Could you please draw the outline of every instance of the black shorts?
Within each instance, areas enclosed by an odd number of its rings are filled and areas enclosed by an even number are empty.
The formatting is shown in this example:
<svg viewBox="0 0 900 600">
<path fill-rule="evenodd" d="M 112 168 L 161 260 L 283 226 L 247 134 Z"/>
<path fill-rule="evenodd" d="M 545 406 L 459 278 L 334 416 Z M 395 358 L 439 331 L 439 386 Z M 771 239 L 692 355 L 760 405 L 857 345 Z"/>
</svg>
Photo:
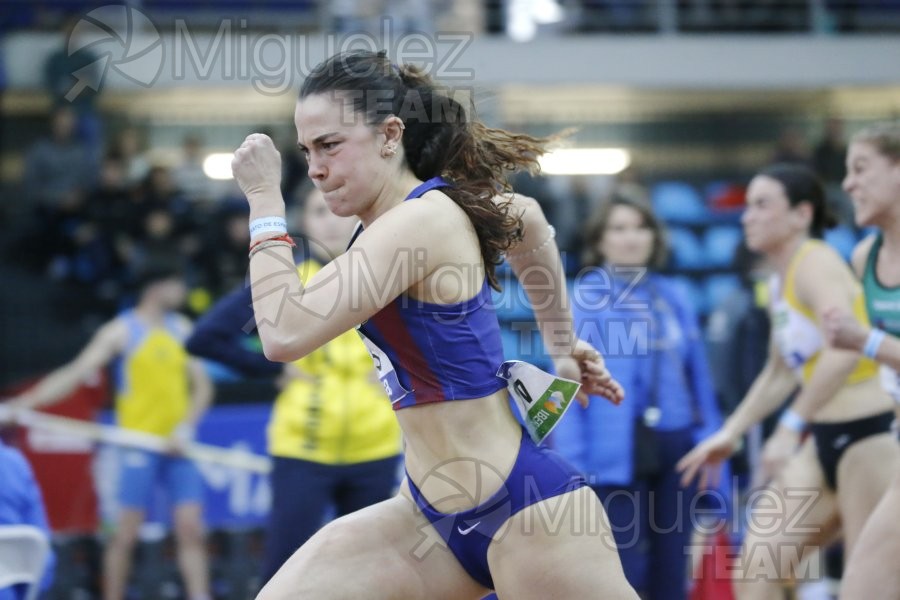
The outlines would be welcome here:
<svg viewBox="0 0 900 600">
<path fill-rule="evenodd" d="M 831 423 L 811 423 L 811 432 L 815 440 L 817 456 L 824 473 L 828 486 L 833 490 L 837 490 L 837 468 L 843 453 L 853 444 L 870 436 L 891 432 L 891 426 L 894 420 L 894 411 L 889 411 L 879 414 L 851 421 Z"/>
</svg>

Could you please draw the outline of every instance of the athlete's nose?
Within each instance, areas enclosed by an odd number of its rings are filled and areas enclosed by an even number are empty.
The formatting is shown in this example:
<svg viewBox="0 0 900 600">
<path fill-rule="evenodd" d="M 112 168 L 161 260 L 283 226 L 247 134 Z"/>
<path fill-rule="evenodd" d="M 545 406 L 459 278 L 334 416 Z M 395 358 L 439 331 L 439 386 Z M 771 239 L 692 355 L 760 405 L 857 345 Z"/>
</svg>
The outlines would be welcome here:
<svg viewBox="0 0 900 600">
<path fill-rule="evenodd" d="M 325 178 L 327 172 L 321 160 L 317 160 L 311 154 L 308 160 L 308 176 L 313 180 L 321 180 Z"/>
</svg>

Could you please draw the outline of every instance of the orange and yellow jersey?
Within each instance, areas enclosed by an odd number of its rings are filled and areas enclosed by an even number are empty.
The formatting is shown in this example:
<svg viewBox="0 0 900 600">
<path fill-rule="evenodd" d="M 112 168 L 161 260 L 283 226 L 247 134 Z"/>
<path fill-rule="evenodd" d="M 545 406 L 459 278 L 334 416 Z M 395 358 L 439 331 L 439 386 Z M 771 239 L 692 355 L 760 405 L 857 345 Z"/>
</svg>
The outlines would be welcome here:
<svg viewBox="0 0 900 600">
<path fill-rule="evenodd" d="M 184 347 L 184 341 L 189 332 L 189 324 L 185 317 L 174 313 L 166 314 L 162 326 L 151 326 L 142 321 L 132 309 L 121 314 L 119 318 L 125 321 L 128 333 L 126 346 L 116 366 L 115 378 L 116 384 L 116 414 L 119 425 L 125 428 L 167 437 L 187 417 L 190 407 L 190 393 L 189 356 Z"/>
<path fill-rule="evenodd" d="M 401 439 L 399 426 L 383 387 L 377 380 L 371 356 L 355 331 L 351 329 L 294 363 L 304 376 L 290 382 L 277 397 L 268 429 L 269 451 L 271 455 L 299 459 L 328 464 L 344 464 L 378 460 L 398 455 L 401 450 Z M 297 266 L 301 279 L 306 282 L 322 267 L 317 261 L 308 260 Z"/>
<path fill-rule="evenodd" d="M 777 348 L 785 362 L 795 373 L 802 384 L 808 382 L 813 373 L 824 342 L 813 310 L 799 299 L 795 290 L 796 269 L 802 258 L 811 250 L 824 242 L 817 240 L 808 240 L 797 251 L 789 262 L 783 283 L 777 274 L 773 274 L 770 283 L 770 304 L 772 319 L 772 333 Z M 856 383 L 877 376 L 877 364 L 871 359 L 861 358 L 847 379 L 847 383 Z M 867 325 L 868 321 L 862 289 L 854 280 L 855 291 L 853 302 L 853 313 L 860 322 Z"/>
</svg>

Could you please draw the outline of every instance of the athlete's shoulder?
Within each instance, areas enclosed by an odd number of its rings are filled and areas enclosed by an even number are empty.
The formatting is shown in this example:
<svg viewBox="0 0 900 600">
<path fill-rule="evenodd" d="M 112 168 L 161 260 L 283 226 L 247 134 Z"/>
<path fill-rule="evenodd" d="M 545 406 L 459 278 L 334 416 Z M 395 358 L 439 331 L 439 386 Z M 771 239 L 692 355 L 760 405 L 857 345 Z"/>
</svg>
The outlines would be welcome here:
<svg viewBox="0 0 900 600">
<path fill-rule="evenodd" d="M 101 326 L 96 332 L 91 342 L 91 346 L 103 346 L 113 353 L 121 352 L 127 345 L 129 334 L 133 326 L 134 316 L 126 312 L 118 315 Z"/>
<path fill-rule="evenodd" d="M 806 274 L 814 274 L 836 270 L 846 270 L 848 267 L 846 262 L 836 249 L 823 241 L 819 240 L 810 240 L 805 247 L 801 249 L 802 254 L 797 259 L 794 268 L 795 278 L 799 278 Z"/>
<path fill-rule="evenodd" d="M 855 273 L 860 279 L 863 276 L 869 256 L 879 234 L 871 234 L 860 240 L 854 248 L 851 257 L 851 264 Z"/>
<path fill-rule="evenodd" d="M 401 230 L 404 240 L 409 241 L 417 240 L 427 244 L 433 241 L 446 239 L 442 236 L 451 235 L 454 231 L 458 232 L 460 226 L 469 222 L 462 208 L 441 190 L 437 189 L 428 191 L 420 197 L 407 200 L 385 212 L 363 231 L 359 238 L 372 235 L 376 231 Z"/>
</svg>

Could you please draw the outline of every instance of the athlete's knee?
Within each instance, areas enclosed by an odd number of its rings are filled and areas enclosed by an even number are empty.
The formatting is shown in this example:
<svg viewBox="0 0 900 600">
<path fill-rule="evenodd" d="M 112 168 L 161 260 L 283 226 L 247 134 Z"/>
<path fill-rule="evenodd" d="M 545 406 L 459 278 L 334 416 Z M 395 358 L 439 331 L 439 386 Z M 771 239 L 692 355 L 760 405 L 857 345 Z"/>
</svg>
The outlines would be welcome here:
<svg viewBox="0 0 900 600">
<path fill-rule="evenodd" d="M 181 518 L 176 520 L 174 531 L 176 540 L 180 544 L 189 544 L 194 545 L 203 543 L 205 536 L 205 529 L 200 518 Z"/>
<path fill-rule="evenodd" d="M 139 534 L 139 530 L 120 526 L 113 531 L 108 543 L 109 548 L 114 548 L 116 552 L 130 552 L 137 545 Z"/>
</svg>

